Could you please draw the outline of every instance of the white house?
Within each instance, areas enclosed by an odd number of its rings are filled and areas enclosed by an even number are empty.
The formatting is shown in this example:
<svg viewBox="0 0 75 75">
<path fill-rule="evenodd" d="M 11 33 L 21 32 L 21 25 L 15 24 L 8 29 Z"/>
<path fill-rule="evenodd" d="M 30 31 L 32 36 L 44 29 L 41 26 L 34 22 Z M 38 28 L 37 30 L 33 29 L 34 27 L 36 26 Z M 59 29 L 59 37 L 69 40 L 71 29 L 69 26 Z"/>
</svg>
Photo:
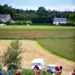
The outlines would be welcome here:
<svg viewBox="0 0 75 75">
<path fill-rule="evenodd" d="M 0 21 L 1 19 L 4 23 L 5 22 L 9 21 L 13 23 L 15 21 L 11 18 L 10 14 L 0 14 Z"/>
<path fill-rule="evenodd" d="M 56 18 L 55 16 L 53 24 L 58 25 L 61 23 L 62 23 L 66 24 L 67 20 L 67 18 Z"/>
</svg>

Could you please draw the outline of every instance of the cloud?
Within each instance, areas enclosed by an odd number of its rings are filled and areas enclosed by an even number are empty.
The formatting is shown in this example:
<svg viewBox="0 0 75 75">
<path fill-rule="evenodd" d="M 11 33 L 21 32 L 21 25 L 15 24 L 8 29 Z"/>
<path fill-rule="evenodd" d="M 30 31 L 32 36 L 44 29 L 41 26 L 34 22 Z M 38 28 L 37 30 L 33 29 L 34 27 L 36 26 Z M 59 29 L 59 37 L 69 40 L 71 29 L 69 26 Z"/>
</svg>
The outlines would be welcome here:
<svg viewBox="0 0 75 75">
<path fill-rule="evenodd" d="M 73 6 L 72 9 L 75 9 L 75 6 Z"/>
<path fill-rule="evenodd" d="M 71 9 L 73 11 L 75 11 L 75 6 L 72 6 Z"/>
</svg>

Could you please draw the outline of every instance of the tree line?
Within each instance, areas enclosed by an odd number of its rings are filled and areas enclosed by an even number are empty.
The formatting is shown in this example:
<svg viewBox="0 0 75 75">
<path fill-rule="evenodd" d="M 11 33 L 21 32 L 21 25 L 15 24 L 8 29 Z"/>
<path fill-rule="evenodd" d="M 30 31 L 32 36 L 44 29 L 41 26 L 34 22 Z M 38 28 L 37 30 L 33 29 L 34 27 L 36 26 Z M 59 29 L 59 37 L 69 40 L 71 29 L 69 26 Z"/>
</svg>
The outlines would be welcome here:
<svg viewBox="0 0 75 75">
<path fill-rule="evenodd" d="M 3 5 L 0 5 L 0 14 L 10 14 L 12 18 L 12 19 L 16 20 L 25 21 L 31 21 L 33 23 L 38 23 L 36 24 L 41 23 L 45 23 L 43 24 L 48 23 L 50 24 L 51 23 L 52 25 L 54 17 L 66 17 L 68 21 L 74 22 L 75 20 L 75 11 L 71 12 L 73 11 L 63 11 L 63 12 L 52 10 L 54 11 L 49 10 L 51 9 L 47 10 L 43 7 L 38 7 L 38 9 L 36 10 L 26 10 L 28 9 L 24 10 L 22 9 L 18 9 L 12 8 L 12 7 L 7 5 L 8 4 Z"/>
</svg>

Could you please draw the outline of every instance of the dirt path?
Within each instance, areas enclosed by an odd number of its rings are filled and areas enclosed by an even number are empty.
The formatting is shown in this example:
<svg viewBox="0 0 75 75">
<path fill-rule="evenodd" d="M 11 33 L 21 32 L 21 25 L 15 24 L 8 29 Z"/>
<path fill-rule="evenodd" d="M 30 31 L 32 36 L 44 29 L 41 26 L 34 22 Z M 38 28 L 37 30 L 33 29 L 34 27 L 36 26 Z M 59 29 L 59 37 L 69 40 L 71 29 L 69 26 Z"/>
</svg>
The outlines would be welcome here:
<svg viewBox="0 0 75 75">
<path fill-rule="evenodd" d="M 43 50 L 45 49 L 41 47 L 36 41 L 26 40 L 20 40 L 21 44 L 22 42 L 22 48 L 26 51 L 24 52 L 20 55 L 24 58 L 22 58 L 22 63 L 21 61 L 22 68 L 30 68 L 31 61 L 35 58 L 43 58 L 45 62 L 45 68 L 43 69 L 47 70 L 46 69 L 47 64 L 53 64 L 62 65 L 63 67 L 63 74 L 61 75 L 71 75 L 71 72 L 72 74 L 74 67 L 75 69 L 75 62 L 70 61 L 57 56 L 52 54 L 45 50 Z M 9 45 L 11 41 L 12 40 L 0 40 L 0 57 L 2 55 L 5 50 L 6 50 L 7 46 L 9 46 Z"/>
</svg>

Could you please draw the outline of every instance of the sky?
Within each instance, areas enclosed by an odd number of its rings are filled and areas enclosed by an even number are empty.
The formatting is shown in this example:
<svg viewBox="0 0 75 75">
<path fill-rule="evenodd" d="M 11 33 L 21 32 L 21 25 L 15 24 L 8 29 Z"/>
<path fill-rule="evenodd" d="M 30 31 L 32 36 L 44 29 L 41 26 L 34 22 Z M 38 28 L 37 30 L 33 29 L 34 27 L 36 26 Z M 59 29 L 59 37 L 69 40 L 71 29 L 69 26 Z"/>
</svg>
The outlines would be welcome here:
<svg viewBox="0 0 75 75">
<path fill-rule="evenodd" d="M 0 0 L 0 5 L 8 4 L 8 6 L 12 6 L 12 8 L 20 9 L 27 10 L 25 9 L 32 10 L 37 10 L 39 6 L 40 7 L 42 6 L 48 10 L 50 9 L 51 10 L 63 11 L 67 10 L 65 11 L 75 11 L 75 0 Z"/>
</svg>

